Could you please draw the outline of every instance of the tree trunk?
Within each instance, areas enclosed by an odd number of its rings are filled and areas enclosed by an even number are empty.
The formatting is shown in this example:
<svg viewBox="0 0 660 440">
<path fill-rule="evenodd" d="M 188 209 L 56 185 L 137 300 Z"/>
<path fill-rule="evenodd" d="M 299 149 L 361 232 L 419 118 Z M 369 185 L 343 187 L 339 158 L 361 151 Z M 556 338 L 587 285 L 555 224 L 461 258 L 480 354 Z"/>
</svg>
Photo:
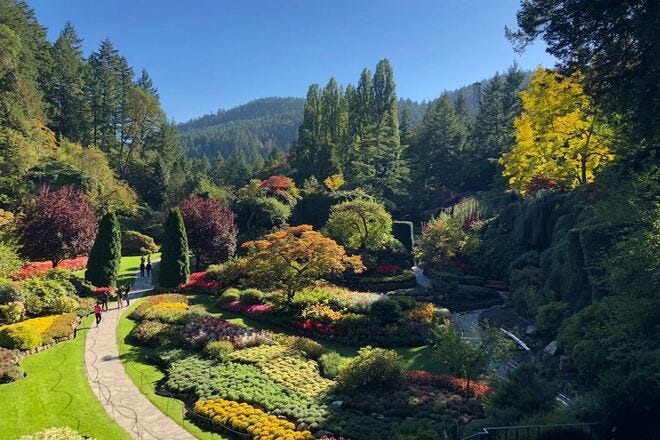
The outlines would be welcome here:
<svg viewBox="0 0 660 440">
<path fill-rule="evenodd" d="M 470 383 L 470 378 L 469 376 L 465 379 L 467 380 L 466 387 L 465 400 L 467 401 L 469 399 Z"/>
</svg>

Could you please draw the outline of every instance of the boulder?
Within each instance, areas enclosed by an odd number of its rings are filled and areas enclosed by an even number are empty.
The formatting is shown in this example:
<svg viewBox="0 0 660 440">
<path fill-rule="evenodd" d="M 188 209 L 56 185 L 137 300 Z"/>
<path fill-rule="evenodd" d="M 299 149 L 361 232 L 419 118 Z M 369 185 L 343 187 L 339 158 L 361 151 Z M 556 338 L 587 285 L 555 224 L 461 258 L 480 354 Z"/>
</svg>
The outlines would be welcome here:
<svg viewBox="0 0 660 440">
<path fill-rule="evenodd" d="M 538 328 L 534 325 L 528 325 L 526 328 L 526 334 L 529 335 L 534 335 L 538 333 Z"/>
</svg>

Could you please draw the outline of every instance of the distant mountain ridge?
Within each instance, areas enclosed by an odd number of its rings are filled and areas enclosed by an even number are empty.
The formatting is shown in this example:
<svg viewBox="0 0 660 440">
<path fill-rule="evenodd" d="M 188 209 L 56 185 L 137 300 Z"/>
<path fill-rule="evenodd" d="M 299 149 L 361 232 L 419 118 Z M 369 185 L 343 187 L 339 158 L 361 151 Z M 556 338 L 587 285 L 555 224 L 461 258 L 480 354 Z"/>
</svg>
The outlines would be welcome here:
<svg viewBox="0 0 660 440">
<path fill-rule="evenodd" d="M 258 152 L 265 157 L 273 147 L 285 152 L 297 137 L 298 126 L 302 123 L 305 99 L 296 97 L 268 97 L 255 100 L 228 110 L 219 110 L 213 114 L 207 114 L 178 125 L 181 132 L 183 141 L 187 148 L 189 156 L 214 158 L 218 154 L 222 154 L 225 158 L 235 149 L 242 150 L 248 159 Z M 487 79 L 482 81 L 447 92 L 454 101 L 462 94 L 470 113 L 474 115 L 478 112 L 483 90 L 491 79 Z M 434 100 L 419 102 L 408 99 L 399 99 L 399 116 L 405 107 L 413 127 L 420 123 L 427 109 L 436 102 L 438 98 Z"/>
</svg>

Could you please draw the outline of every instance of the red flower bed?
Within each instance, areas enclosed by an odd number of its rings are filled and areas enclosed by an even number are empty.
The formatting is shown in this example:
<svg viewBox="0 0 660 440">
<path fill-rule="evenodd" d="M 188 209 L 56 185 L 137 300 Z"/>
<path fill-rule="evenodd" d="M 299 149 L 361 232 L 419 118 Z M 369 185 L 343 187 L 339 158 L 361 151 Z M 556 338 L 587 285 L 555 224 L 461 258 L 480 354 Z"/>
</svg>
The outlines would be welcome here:
<svg viewBox="0 0 660 440">
<path fill-rule="evenodd" d="M 269 304 L 256 304 L 250 305 L 242 304 L 239 300 L 235 300 L 225 304 L 224 307 L 228 310 L 245 314 L 252 316 L 259 316 L 270 313 L 274 307 Z"/>
<path fill-rule="evenodd" d="M 197 272 L 191 274 L 187 283 L 182 283 L 177 287 L 181 290 L 195 292 L 203 292 L 212 293 L 216 292 L 221 289 L 222 283 L 212 279 L 208 276 L 206 272 Z"/>
<path fill-rule="evenodd" d="M 341 329 L 329 324 L 324 324 L 315 320 L 311 319 L 305 319 L 300 325 L 301 328 L 306 331 L 318 333 L 322 335 L 341 335 Z"/>
<path fill-rule="evenodd" d="M 111 295 L 113 294 L 115 289 L 112 287 L 96 287 L 95 292 L 97 295 L 101 295 L 105 293 L 107 293 Z"/>
<path fill-rule="evenodd" d="M 393 274 L 397 273 L 401 271 L 401 267 L 398 265 L 380 265 L 375 268 L 375 273 L 382 274 Z"/>
<path fill-rule="evenodd" d="M 407 382 L 424 385 L 430 385 L 446 389 L 459 394 L 464 394 L 467 386 L 467 380 L 447 375 L 438 375 L 430 373 L 426 371 L 408 371 L 405 374 Z M 487 385 L 474 381 L 470 381 L 470 390 L 476 398 L 481 398 L 493 392 L 493 389 Z"/>
<path fill-rule="evenodd" d="M 30 262 L 23 266 L 23 267 L 18 273 L 13 276 L 14 279 L 19 280 L 23 280 L 43 275 L 49 270 L 53 269 L 53 265 L 51 261 L 47 261 L 43 262 Z M 67 260 L 63 260 L 58 264 L 57 268 L 67 270 L 80 270 L 85 268 L 89 257 L 83 256 Z"/>
</svg>

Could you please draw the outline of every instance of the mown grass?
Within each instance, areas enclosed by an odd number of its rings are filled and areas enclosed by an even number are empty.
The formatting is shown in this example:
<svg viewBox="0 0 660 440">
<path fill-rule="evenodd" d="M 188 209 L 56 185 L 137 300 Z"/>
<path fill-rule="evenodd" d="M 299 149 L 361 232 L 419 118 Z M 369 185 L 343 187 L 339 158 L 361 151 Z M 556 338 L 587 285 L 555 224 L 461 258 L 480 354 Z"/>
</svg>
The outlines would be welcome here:
<svg viewBox="0 0 660 440">
<path fill-rule="evenodd" d="M 136 277 L 135 278 L 136 273 L 139 269 L 141 258 L 140 256 L 124 256 L 121 260 L 118 278 L 118 285 L 128 284 L 132 285 L 135 281 Z M 85 270 L 84 269 L 73 273 L 77 276 L 83 279 Z M 151 260 L 153 261 L 160 258 L 160 253 L 151 254 Z M 157 265 L 155 265 L 153 275 L 155 280 L 155 276 L 157 273 Z"/>
<path fill-rule="evenodd" d="M 19 364 L 27 374 L 26 378 L 16 382 L 0 385 L 0 439 L 13 439 L 54 426 L 68 426 L 87 436 L 103 439 L 111 438 L 121 440 L 131 438 L 128 434 L 112 420 L 94 394 L 88 382 L 84 367 L 84 356 L 85 338 L 93 317 L 88 317 L 83 320 L 75 339 L 61 343 L 47 350 L 24 358 Z"/>
</svg>

